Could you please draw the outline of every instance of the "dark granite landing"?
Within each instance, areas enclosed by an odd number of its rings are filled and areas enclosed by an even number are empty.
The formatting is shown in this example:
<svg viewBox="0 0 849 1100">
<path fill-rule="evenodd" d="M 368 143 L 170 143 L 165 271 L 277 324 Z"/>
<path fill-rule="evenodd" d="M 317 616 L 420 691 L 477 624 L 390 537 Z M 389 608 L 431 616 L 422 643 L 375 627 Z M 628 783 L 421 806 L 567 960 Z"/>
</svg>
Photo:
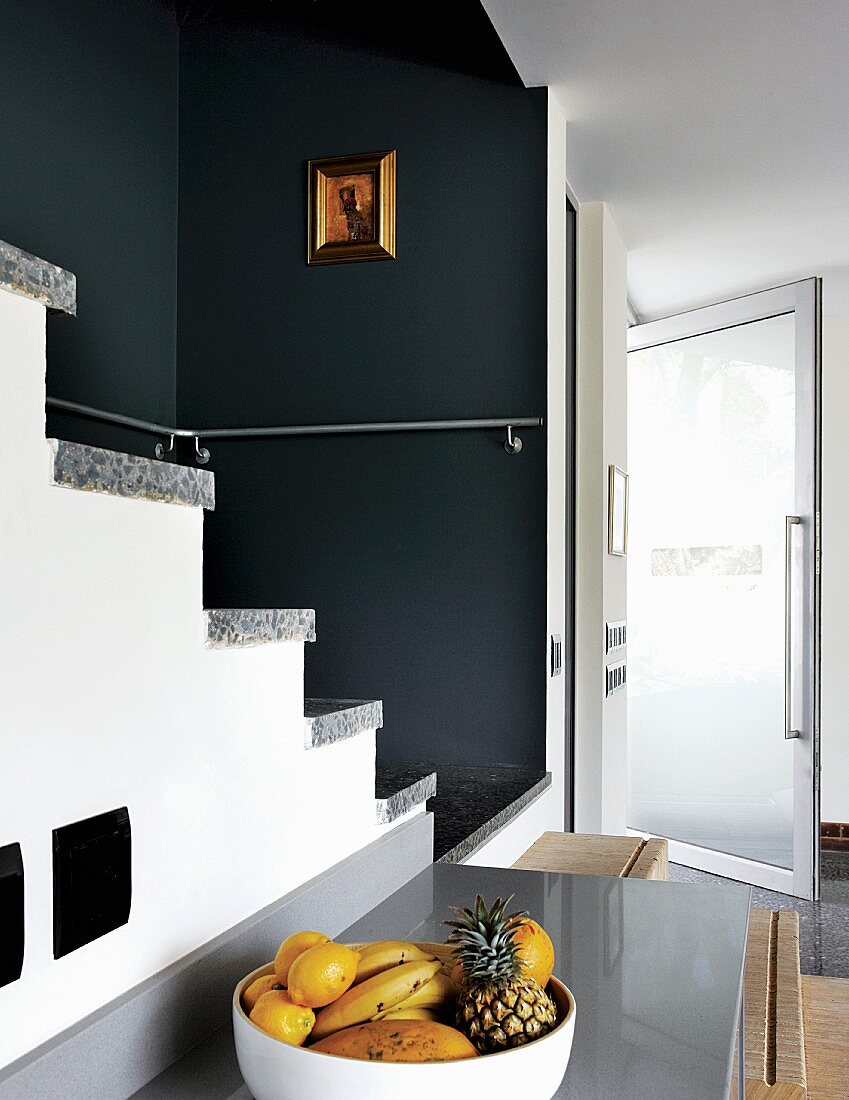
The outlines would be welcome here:
<svg viewBox="0 0 849 1100">
<path fill-rule="evenodd" d="M 833 977 L 849 978 L 849 854 L 823 852 L 821 866 L 821 900 L 813 903 L 787 895 L 754 887 L 752 902 L 753 906 L 762 908 L 795 910 L 799 913 L 800 929 L 800 964 L 803 973 Z M 728 881 L 715 875 L 670 863 L 670 880 L 682 882 L 711 882 L 722 883 Z"/>
<path fill-rule="evenodd" d="M 389 823 L 396 820 L 404 814 L 422 805 L 437 793 L 437 772 L 433 766 L 425 764 L 420 765 L 383 761 L 376 761 L 375 786 L 376 818 L 378 823 Z"/>
<path fill-rule="evenodd" d="M 464 859 L 519 813 L 551 784 L 551 775 L 547 772 L 508 767 L 479 768 L 456 765 L 437 764 L 438 794 L 427 802 L 427 808 L 434 813 L 434 861 L 458 863 Z"/>
</svg>

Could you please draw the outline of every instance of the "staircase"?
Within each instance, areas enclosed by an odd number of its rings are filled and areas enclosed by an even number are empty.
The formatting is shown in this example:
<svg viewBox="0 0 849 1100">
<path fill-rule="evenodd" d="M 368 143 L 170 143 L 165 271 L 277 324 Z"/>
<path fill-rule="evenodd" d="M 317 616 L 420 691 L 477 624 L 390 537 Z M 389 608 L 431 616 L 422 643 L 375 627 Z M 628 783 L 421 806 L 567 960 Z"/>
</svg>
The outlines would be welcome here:
<svg viewBox="0 0 849 1100">
<path fill-rule="evenodd" d="M 213 510 L 215 506 L 214 474 L 208 470 L 190 468 L 58 439 L 46 439 L 52 456 L 51 482 L 55 486 L 125 498 Z M 316 638 L 314 609 L 205 609 L 206 647 L 213 649 L 237 649 L 284 642 L 314 642 Z M 303 698 L 304 748 L 313 749 L 343 741 L 383 727 L 383 706 L 381 700 L 358 700 Z M 421 809 L 428 798 L 436 794 L 436 772 L 386 764 L 375 778 L 375 823 L 388 824 L 414 809 Z"/>
<path fill-rule="evenodd" d="M 0 635 L 3 684 L 0 717 L 0 844 L 21 842 L 25 867 L 27 947 L 23 976 L 0 990 L 0 1067 L 375 839 L 425 803 L 436 778 L 398 776 L 399 788 L 375 787 L 375 733 L 384 724 L 380 700 L 304 699 L 304 645 L 316 641 L 316 615 L 312 609 L 204 609 L 202 605 L 203 512 L 215 507 L 215 474 L 45 436 L 45 308 L 76 312 L 75 283 L 70 274 L 0 242 L 0 598 L 5 628 Z M 121 806 L 128 807 L 132 830 L 133 900 L 129 924 L 56 961 L 52 956 L 52 829 Z"/>
</svg>

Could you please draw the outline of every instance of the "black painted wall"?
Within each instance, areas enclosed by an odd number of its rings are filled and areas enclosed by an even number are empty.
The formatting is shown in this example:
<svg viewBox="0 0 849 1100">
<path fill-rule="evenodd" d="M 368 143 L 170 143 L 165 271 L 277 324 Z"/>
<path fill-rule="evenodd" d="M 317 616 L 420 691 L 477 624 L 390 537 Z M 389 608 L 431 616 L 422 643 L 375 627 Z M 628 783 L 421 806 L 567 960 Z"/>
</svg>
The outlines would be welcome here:
<svg viewBox="0 0 849 1100">
<path fill-rule="evenodd" d="M 0 0 L 0 238 L 77 273 L 79 316 L 50 315 L 48 389 L 53 395 L 147 418 L 172 422 L 175 413 L 178 31 L 171 4 L 149 0 Z M 51 433 L 151 454 L 151 439 L 79 420 L 51 415 Z"/>
<path fill-rule="evenodd" d="M 0 237 L 77 272 L 79 316 L 49 316 L 48 389 L 57 396 L 164 422 L 246 424 L 544 414 L 545 406 L 545 92 L 523 90 L 477 3 L 443 6 L 453 37 L 406 36 L 402 26 L 352 26 L 347 7 L 307 4 L 305 20 L 226 21 L 234 0 L 180 0 L 177 20 L 167 0 L 0 0 Z M 206 600 L 210 605 L 316 606 L 319 642 L 306 650 L 309 693 L 384 698 L 387 716 L 379 752 L 388 757 L 539 766 L 544 762 L 545 616 L 545 435 L 533 429 L 520 456 L 506 457 L 497 434 L 460 433 L 220 443 L 212 447 L 220 507 L 205 523 Z M 305 264 L 305 161 L 308 157 L 397 147 L 399 194 L 397 261 L 310 269 Z M 151 437 L 51 413 L 49 433 L 151 455 Z M 178 162 L 180 282 L 177 288 Z"/>
<path fill-rule="evenodd" d="M 303 28 L 247 21 L 186 25 L 181 32 L 178 416 L 182 422 L 237 425 L 545 414 L 546 391 L 546 93 L 344 44 Z M 311 606 L 317 609 L 318 643 L 306 648 L 308 694 L 383 698 L 386 718 L 378 752 L 389 758 L 541 766 L 544 762 L 546 650 L 546 474 L 544 430 L 526 430 L 522 455 L 508 458 L 497 434 L 441 433 L 218 443 L 212 446 L 218 504 L 205 526 L 205 599 L 209 606 Z M 387 148 L 398 149 L 398 258 L 394 261 L 306 267 L 306 159 Z"/>
</svg>

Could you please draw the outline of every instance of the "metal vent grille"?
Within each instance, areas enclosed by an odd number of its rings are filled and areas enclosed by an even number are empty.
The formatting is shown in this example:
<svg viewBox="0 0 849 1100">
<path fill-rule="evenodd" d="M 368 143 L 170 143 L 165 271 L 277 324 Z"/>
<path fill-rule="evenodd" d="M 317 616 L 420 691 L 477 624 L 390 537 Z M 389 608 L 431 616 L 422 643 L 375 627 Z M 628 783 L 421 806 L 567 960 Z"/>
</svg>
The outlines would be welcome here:
<svg viewBox="0 0 849 1100">
<path fill-rule="evenodd" d="M 626 645 L 627 636 L 626 620 L 620 620 L 606 623 L 605 637 L 606 645 L 605 652 L 609 653 Z"/>
<path fill-rule="evenodd" d="M 625 686 L 627 678 L 627 670 L 625 661 L 621 661 L 606 666 L 606 686 L 605 697 L 609 697 L 614 694 Z"/>
</svg>

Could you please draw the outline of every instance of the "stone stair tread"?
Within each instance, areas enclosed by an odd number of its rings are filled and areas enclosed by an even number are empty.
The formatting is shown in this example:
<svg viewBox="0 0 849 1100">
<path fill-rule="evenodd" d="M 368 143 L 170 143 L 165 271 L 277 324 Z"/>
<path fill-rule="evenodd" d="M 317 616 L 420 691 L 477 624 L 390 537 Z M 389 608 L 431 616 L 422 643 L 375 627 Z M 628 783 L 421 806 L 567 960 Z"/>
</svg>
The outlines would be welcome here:
<svg viewBox="0 0 849 1100">
<path fill-rule="evenodd" d="M 315 611 L 311 609 L 219 608 L 205 610 L 208 648 L 239 648 L 290 641 L 315 642 Z"/>
<path fill-rule="evenodd" d="M 0 241 L 0 288 L 31 299 L 40 303 L 49 309 L 76 315 L 76 278 L 74 274 L 4 241 Z"/>
<path fill-rule="evenodd" d="M 375 785 L 376 814 L 378 823 L 390 823 L 435 796 L 437 789 L 437 771 L 433 765 L 378 760 L 376 764 Z"/>
<path fill-rule="evenodd" d="M 215 485 L 213 472 L 109 450 L 80 443 L 51 438 L 47 440 L 52 452 L 51 479 L 54 485 L 75 490 L 213 510 L 215 505 Z"/>
<path fill-rule="evenodd" d="M 305 744 L 307 748 L 315 748 L 344 740 L 366 731 L 380 729 L 383 724 L 383 709 L 381 700 L 305 698 L 304 703 L 305 733 Z"/>
</svg>

